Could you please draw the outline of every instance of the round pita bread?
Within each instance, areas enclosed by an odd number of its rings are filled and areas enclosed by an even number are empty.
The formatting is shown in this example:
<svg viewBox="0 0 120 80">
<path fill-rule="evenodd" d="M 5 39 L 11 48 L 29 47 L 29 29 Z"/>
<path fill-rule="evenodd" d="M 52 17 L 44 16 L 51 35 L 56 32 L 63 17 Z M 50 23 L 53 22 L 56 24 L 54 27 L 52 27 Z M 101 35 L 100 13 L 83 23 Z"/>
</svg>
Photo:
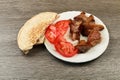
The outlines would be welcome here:
<svg viewBox="0 0 120 80">
<path fill-rule="evenodd" d="M 53 21 L 57 19 L 58 16 L 57 13 L 53 12 L 43 12 L 41 13 L 40 13 L 37 15 L 28 20 L 23 26 L 20 30 L 18 34 L 17 40 L 19 48 L 26 54 L 28 53 L 31 48 L 32 50 L 33 45 L 40 44 L 44 42 L 44 36 L 45 30 Z"/>
</svg>

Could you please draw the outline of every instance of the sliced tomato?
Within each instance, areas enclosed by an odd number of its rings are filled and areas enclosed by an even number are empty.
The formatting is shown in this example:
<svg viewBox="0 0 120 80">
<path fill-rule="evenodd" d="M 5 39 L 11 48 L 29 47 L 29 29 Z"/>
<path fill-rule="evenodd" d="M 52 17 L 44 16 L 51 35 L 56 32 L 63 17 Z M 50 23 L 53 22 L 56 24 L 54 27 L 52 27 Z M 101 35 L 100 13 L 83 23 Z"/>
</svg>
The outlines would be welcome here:
<svg viewBox="0 0 120 80">
<path fill-rule="evenodd" d="M 58 21 L 55 25 L 57 29 L 56 28 L 58 35 L 64 35 L 68 29 L 70 21 L 68 20 L 60 20 L 62 21 Z"/>
<path fill-rule="evenodd" d="M 54 41 L 58 35 L 64 35 L 66 32 L 69 26 L 69 20 L 61 20 L 63 21 L 59 21 L 55 24 L 56 25 L 52 24 L 48 27 L 46 31 L 45 36 L 51 43 L 54 43 Z"/>
<path fill-rule="evenodd" d="M 50 25 L 47 29 L 45 33 L 45 36 L 52 44 L 56 38 L 57 34 L 56 36 L 56 27 L 54 25 Z"/>
<path fill-rule="evenodd" d="M 71 57 L 75 55 L 76 53 L 77 55 L 78 50 L 69 42 L 66 41 L 62 36 L 58 36 L 57 39 L 56 39 L 54 44 L 56 49 L 62 56 L 67 57 Z"/>
<path fill-rule="evenodd" d="M 64 37 L 64 35 L 67 31 L 69 26 L 69 22 L 71 21 L 67 20 L 61 20 L 63 21 L 58 21 L 55 25 L 53 24 L 48 27 L 45 33 L 45 36 L 49 41 L 50 42 L 54 44 L 56 51 L 58 51 L 62 56 L 67 57 L 71 57 L 75 55 L 75 53 L 76 55 L 78 50 L 71 44 L 71 43 L 66 41 Z"/>
</svg>

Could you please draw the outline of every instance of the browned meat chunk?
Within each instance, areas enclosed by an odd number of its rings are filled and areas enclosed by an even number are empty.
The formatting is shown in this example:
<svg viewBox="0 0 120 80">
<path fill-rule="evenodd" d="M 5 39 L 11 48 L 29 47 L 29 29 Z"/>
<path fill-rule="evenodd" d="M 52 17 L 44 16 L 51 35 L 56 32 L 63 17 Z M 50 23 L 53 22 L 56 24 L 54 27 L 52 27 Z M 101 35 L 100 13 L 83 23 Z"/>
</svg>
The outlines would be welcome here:
<svg viewBox="0 0 120 80">
<path fill-rule="evenodd" d="M 90 48 L 98 44 L 98 42 L 99 44 L 101 40 L 101 36 L 100 31 L 104 29 L 104 26 L 99 24 L 96 24 L 94 18 L 93 14 L 92 16 L 91 14 L 88 18 L 85 14 L 85 12 L 81 12 L 81 14 L 73 18 L 75 19 L 71 20 L 69 21 L 71 21 L 70 26 L 70 36 L 73 41 L 75 40 L 79 40 L 79 43 L 75 46 L 79 51 L 79 53 L 83 53 L 87 52 Z M 87 41 L 83 40 L 80 40 L 80 34 L 82 34 L 84 36 L 88 37 Z"/>
<path fill-rule="evenodd" d="M 86 23 L 92 23 L 90 22 L 95 23 L 95 21 L 93 15 L 90 15 L 85 22 Z"/>
<path fill-rule="evenodd" d="M 84 23 L 83 25 L 83 29 L 81 33 L 83 36 L 88 36 L 91 30 L 96 29 L 100 31 L 104 29 L 105 28 L 101 25 L 93 23 Z"/>
<path fill-rule="evenodd" d="M 82 22 L 83 21 L 77 21 L 71 20 L 70 27 L 70 36 L 73 41 L 76 40 L 80 40 L 80 26 Z"/>
<path fill-rule="evenodd" d="M 82 20 L 83 22 L 87 20 L 87 16 L 86 18 L 85 12 L 81 12 L 81 14 L 75 17 L 74 18 L 75 22 L 76 21 Z"/>
<path fill-rule="evenodd" d="M 91 47 L 92 46 L 88 44 L 85 40 L 81 40 L 77 46 L 76 44 L 76 47 L 79 51 L 79 53 L 84 53 L 88 51 Z"/>
<path fill-rule="evenodd" d="M 90 15 L 88 18 L 85 14 L 85 12 L 81 12 L 81 14 L 75 17 L 74 18 L 75 22 L 76 21 L 82 20 L 84 24 L 84 22 L 90 23 L 88 22 L 95 22 L 93 15 Z"/>
<path fill-rule="evenodd" d="M 77 33 L 74 32 L 70 34 L 70 36 L 73 41 L 76 40 L 80 40 L 80 33 L 79 32 Z"/>
<path fill-rule="evenodd" d="M 82 21 L 77 21 L 71 20 L 70 27 L 70 32 L 76 32 L 74 33 L 79 32 L 80 32 L 80 26 L 82 23 Z"/>
<path fill-rule="evenodd" d="M 99 31 L 97 30 L 92 30 L 88 36 L 88 41 L 87 41 L 91 46 L 95 46 L 96 44 L 100 43 L 101 39 L 101 35 Z"/>
<path fill-rule="evenodd" d="M 75 17 L 74 20 L 80 22 L 82 22 L 80 26 L 81 26 L 81 31 L 80 31 L 83 36 L 88 36 L 90 32 L 92 29 L 96 29 L 100 31 L 104 29 L 105 28 L 101 25 L 97 24 L 95 24 L 95 21 L 93 15 L 90 15 L 88 18 L 85 14 L 85 12 L 81 12 L 81 14 Z"/>
</svg>

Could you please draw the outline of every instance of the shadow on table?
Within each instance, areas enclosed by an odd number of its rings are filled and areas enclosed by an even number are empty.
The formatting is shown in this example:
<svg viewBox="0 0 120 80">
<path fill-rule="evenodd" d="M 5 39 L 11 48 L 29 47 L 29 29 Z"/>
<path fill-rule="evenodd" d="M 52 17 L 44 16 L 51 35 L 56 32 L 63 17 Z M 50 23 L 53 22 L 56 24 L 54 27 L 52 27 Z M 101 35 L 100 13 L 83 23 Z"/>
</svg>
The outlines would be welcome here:
<svg viewBox="0 0 120 80">
<path fill-rule="evenodd" d="M 29 54 L 25 55 L 26 54 L 23 54 L 24 56 L 29 57 L 40 55 L 43 55 L 44 51 L 46 51 L 46 49 L 44 45 L 45 44 L 39 44 L 41 45 L 36 45 L 32 47 L 34 48 L 30 50 Z"/>
</svg>

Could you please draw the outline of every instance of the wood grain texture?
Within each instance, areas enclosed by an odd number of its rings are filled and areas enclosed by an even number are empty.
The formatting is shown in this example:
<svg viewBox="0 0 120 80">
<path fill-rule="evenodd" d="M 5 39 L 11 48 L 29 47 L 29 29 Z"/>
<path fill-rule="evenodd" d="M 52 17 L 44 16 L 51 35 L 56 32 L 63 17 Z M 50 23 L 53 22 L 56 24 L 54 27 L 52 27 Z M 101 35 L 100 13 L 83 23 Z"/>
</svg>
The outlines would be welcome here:
<svg viewBox="0 0 120 80">
<path fill-rule="evenodd" d="M 120 40 L 120 25 L 119 27 L 120 21 L 120 0 L 0 0 L 0 80 L 120 80 Z M 71 10 L 80 10 L 88 12 L 97 16 L 98 17 L 106 24 L 110 34 L 110 42 L 108 47 L 104 54 L 96 60 L 87 63 L 81 64 L 72 64 L 61 61 L 53 57 L 47 50 L 44 45 L 36 46 L 34 48 L 30 53 L 28 56 L 24 56 L 20 50 L 18 48 L 16 41 L 17 34 L 22 25 L 26 22 L 25 21 L 32 17 L 34 15 L 44 11 L 54 11 L 59 13 L 64 11 L 68 11 Z"/>
</svg>

